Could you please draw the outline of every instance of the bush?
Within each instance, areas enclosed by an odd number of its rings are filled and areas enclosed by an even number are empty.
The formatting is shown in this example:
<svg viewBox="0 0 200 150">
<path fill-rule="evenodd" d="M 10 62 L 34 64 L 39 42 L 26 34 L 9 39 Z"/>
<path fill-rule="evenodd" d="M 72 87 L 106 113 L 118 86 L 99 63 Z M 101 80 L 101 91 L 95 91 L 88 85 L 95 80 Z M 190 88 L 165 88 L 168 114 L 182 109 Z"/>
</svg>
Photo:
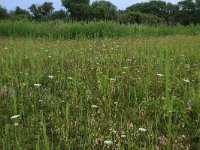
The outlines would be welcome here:
<svg viewBox="0 0 200 150">
<path fill-rule="evenodd" d="M 164 21 L 163 19 L 158 17 L 158 16 L 151 14 L 147 14 L 139 12 L 129 11 L 129 12 L 122 14 L 121 19 L 122 22 L 127 24 L 130 23 L 146 24 L 158 24 L 163 22 Z"/>
</svg>

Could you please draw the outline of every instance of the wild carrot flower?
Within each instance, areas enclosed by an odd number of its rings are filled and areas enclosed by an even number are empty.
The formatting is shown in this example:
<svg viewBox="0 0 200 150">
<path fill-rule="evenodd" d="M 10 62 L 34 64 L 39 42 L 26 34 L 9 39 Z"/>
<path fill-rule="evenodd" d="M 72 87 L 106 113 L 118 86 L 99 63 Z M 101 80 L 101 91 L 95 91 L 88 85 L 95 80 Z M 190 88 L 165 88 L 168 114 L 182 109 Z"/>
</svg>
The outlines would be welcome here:
<svg viewBox="0 0 200 150">
<path fill-rule="evenodd" d="M 98 106 L 96 105 L 91 105 L 92 108 L 98 108 Z"/>
<path fill-rule="evenodd" d="M 21 116 L 19 115 L 15 115 L 11 117 L 11 119 L 15 119 Z"/>
<path fill-rule="evenodd" d="M 123 67 L 124 70 L 125 68 L 125 70 L 129 68 L 127 67 Z"/>
<path fill-rule="evenodd" d="M 165 77 L 164 76 L 163 74 L 157 74 L 157 76 L 161 77 Z"/>
<path fill-rule="evenodd" d="M 107 141 L 104 141 L 104 144 L 109 146 L 113 144 L 113 142 L 109 140 L 105 140 Z"/>
<path fill-rule="evenodd" d="M 41 87 L 41 84 L 34 84 L 35 87 Z"/>
<path fill-rule="evenodd" d="M 53 79 L 55 77 L 51 75 L 48 76 L 49 79 Z"/>
<path fill-rule="evenodd" d="M 143 128 L 139 128 L 139 131 L 144 132 L 146 132 L 147 129 Z"/>
<path fill-rule="evenodd" d="M 127 136 L 124 134 L 122 134 L 121 137 L 124 138 Z"/>
<path fill-rule="evenodd" d="M 67 77 L 67 79 L 72 80 L 74 78 L 70 77 Z"/>
<path fill-rule="evenodd" d="M 114 83 L 116 80 L 116 78 L 110 78 L 110 82 Z"/>
<path fill-rule="evenodd" d="M 183 79 L 184 82 L 189 83 L 190 83 L 190 81 L 186 79 Z"/>
</svg>

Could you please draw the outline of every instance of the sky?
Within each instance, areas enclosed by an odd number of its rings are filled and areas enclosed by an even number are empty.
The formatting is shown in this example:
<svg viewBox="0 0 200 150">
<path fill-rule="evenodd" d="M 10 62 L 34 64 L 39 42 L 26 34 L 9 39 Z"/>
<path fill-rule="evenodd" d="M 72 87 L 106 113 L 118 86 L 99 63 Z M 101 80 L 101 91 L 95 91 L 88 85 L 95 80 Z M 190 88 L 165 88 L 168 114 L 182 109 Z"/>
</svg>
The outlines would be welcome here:
<svg viewBox="0 0 200 150">
<path fill-rule="evenodd" d="M 56 10 L 58 10 L 62 8 L 61 0 L 0 0 L 0 5 L 7 9 L 8 10 L 14 10 L 16 6 L 18 6 L 24 9 L 28 9 L 29 6 L 31 6 L 31 4 L 41 4 L 47 1 L 49 2 L 53 2 L 53 6 L 54 6 Z M 149 0 L 106 0 L 111 2 L 115 5 L 120 9 L 124 9 L 133 4 L 142 2 L 146 2 Z M 164 1 L 173 3 L 177 3 L 178 1 L 182 1 L 180 0 L 164 0 Z M 96 0 L 91 0 L 91 2 L 92 2 Z"/>
</svg>

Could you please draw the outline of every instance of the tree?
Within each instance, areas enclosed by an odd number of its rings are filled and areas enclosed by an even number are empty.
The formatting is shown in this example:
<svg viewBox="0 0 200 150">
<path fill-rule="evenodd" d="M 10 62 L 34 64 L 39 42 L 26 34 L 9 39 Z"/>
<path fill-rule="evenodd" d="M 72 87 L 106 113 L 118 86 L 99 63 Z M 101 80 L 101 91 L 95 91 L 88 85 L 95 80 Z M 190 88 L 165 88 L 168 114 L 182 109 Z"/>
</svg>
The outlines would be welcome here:
<svg viewBox="0 0 200 150">
<path fill-rule="evenodd" d="M 122 14 L 121 18 L 121 22 L 126 24 L 131 23 L 146 24 L 155 24 L 162 23 L 163 21 L 163 19 L 155 15 L 151 14 L 147 14 L 139 12 L 132 11 L 128 11 L 130 12 L 127 12 L 123 14 Z"/>
<path fill-rule="evenodd" d="M 91 1 L 87 0 L 61 0 L 63 6 L 69 11 L 71 18 L 78 20 L 88 20 L 90 17 L 91 11 L 89 3 Z"/>
<path fill-rule="evenodd" d="M 19 20 L 22 19 L 26 19 L 30 18 L 30 13 L 26 10 L 22 9 L 18 6 L 17 6 L 14 11 L 13 10 L 10 14 L 11 19 L 17 20 L 15 19 Z"/>
<path fill-rule="evenodd" d="M 70 8 L 71 12 L 71 17 L 76 20 L 80 21 L 81 20 L 90 20 L 91 13 L 91 9 L 90 5 L 84 4 L 78 4 L 75 3 L 71 4 Z"/>
<path fill-rule="evenodd" d="M 68 12 L 62 9 L 61 10 L 53 12 L 50 17 L 52 19 L 64 19 L 68 17 Z"/>
<path fill-rule="evenodd" d="M 142 3 L 135 4 L 127 8 L 127 11 L 131 11 L 140 12 L 148 14 L 152 14 L 157 16 L 160 17 L 165 18 L 167 14 L 166 7 L 166 5 L 167 7 L 166 2 L 162 1 L 157 1 L 153 0 L 153 1 Z"/>
<path fill-rule="evenodd" d="M 200 23 L 200 0 L 195 0 L 195 23 Z"/>
<path fill-rule="evenodd" d="M 39 7 L 35 4 L 33 4 L 28 8 L 32 14 L 33 18 L 36 19 L 41 19 L 42 17 L 42 15 L 39 9 Z"/>
<path fill-rule="evenodd" d="M 195 3 L 191 0 L 186 0 L 178 2 L 178 4 L 179 12 L 176 13 L 176 17 L 179 22 L 184 25 L 187 25 L 191 23 L 195 23 Z"/>
<path fill-rule="evenodd" d="M 172 25 L 176 24 L 177 21 L 176 16 L 176 15 L 179 11 L 178 6 L 176 5 L 171 4 L 173 3 L 167 3 L 166 7 L 166 11 L 167 15 L 165 19 L 168 24 Z"/>
<path fill-rule="evenodd" d="M 5 19 L 9 16 L 8 15 L 7 10 L 0 5 L 0 20 Z"/>
<path fill-rule="evenodd" d="M 32 4 L 29 8 L 28 8 L 32 14 L 34 19 L 39 19 L 46 18 L 46 19 L 52 14 L 54 9 L 53 4 L 52 2 L 45 2 L 41 5 Z"/>
<path fill-rule="evenodd" d="M 71 4 L 84 4 L 89 5 L 90 1 L 91 0 L 61 0 L 62 4 L 66 9 L 70 11 L 71 7 Z"/>
<path fill-rule="evenodd" d="M 53 3 L 51 2 L 45 2 L 40 6 L 38 8 L 39 10 L 42 15 L 46 17 L 50 16 L 55 8 L 53 7 Z"/>
<path fill-rule="evenodd" d="M 113 20 L 117 19 L 118 16 L 117 11 L 117 7 L 110 2 L 104 1 L 95 1 L 97 2 L 93 2 L 91 6 L 92 8 L 92 13 L 94 18 L 98 20 Z"/>
</svg>

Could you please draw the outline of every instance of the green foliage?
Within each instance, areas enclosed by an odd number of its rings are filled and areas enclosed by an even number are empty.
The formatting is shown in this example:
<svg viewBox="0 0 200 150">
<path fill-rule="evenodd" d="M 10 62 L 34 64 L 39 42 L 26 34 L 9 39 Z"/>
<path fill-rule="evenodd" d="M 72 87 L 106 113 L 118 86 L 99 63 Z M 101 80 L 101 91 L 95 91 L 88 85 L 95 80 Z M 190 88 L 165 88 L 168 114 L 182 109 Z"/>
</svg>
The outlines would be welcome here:
<svg viewBox="0 0 200 150">
<path fill-rule="evenodd" d="M 70 17 L 75 20 L 79 21 L 84 20 L 88 20 L 90 19 L 91 11 L 91 7 L 89 5 L 82 3 L 83 4 L 72 3 L 70 6 L 70 10 L 71 12 Z"/>
<path fill-rule="evenodd" d="M 71 13 L 70 8 L 71 10 L 71 4 L 84 4 L 89 5 L 90 1 L 91 0 L 61 0 L 62 3 L 64 7 L 70 11 Z"/>
<path fill-rule="evenodd" d="M 38 19 L 47 18 L 52 14 L 54 9 L 53 4 L 52 2 L 45 2 L 41 5 L 32 4 L 29 8 L 29 9 L 32 14 L 34 19 Z"/>
<path fill-rule="evenodd" d="M 8 15 L 7 10 L 0 5 L 0 20 L 5 19 L 9 16 Z"/>
<path fill-rule="evenodd" d="M 93 2 L 91 6 L 92 8 L 92 12 L 93 18 L 95 18 L 97 20 L 116 20 L 118 17 L 117 11 L 117 7 L 110 2 L 104 1 L 97 1 Z"/>
<path fill-rule="evenodd" d="M 163 22 L 163 19 L 158 17 L 158 16 L 151 14 L 147 14 L 139 12 L 129 11 L 121 15 L 121 20 L 122 22 L 127 24 L 130 23 L 146 24 L 158 24 Z"/>
<path fill-rule="evenodd" d="M 91 11 L 89 3 L 91 1 L 87 0 L 61 0 L 62 3 L 65 8 L 70 12 L 70 17 L 71 15 L 72 19 L 79 20 L 86 20 L 90 18 Z"/>
<path fill-rule="evenodd" d="M 8 37 L 28 37 L 47 38 L 66 39 L 89 38 L 94 38 L 117 37 L 122 37 L 151 36 L 176 35 L 180 34 L 187 35 L 198 35 L 200 30 L 200 25 L 196 26 L 190 25 L 185 27 L 180 25 L 174 26 L 162 25 L 151 26 L 153 25 L 145 25 L 141 26 L 136 24 L 125 25 L 116 23 L 108 22 L 87 22 L 89 23 L 81 22 L 72 22 L 74 23 L 69 22 L 65 23 L 64 21 L 55 21 L 41 22 L 19 21 L 0 21 L 0 35 Z"/>
<path fill-rule="evenodd" d="M 42 15 L 47 17 L 51 15 L 54 9 L 53 4 L 52 2 L 45 2 L 39 7 L 39 11 L 40 10 Z"/>
<path fill-rule="evenodd" d="M 42 15 L 39 9 L 39 6 L 35 5 L 37 4 L 33 4 L 28 8 L 32 14 L 33 18 L 36 19 L 41 19 L 42 17 Z"/>
<path fill-rule="evenodd" d="M 180 22 L 182 24 L 187 25 L 191 23 L 195 23 L 195 3 L 191 0 L 186 0 L 178 2 L 178 4 L 179 12 L 177 12 L 176 17 L 178 22 Z"/>
<path fill-rule="evenodd" d="M 50 18 L 54 20 L 57 19 L 62 19 L 60 20 L 64 19 L 67 19 L 68 15 L 69 16 L 68 12 L 62 9 L 58 11 L 54 11 L 51 15 Z"/>
<path fill-rule="evenodd" d="M 18 6 L 17 6 L 14 11 L 13 11 L 9 14 L 9 18 L 12 20 L 17 20 L 30 19 L 31 17 L 30 13 L 27 11 L 23 9 L 22 9 Z"/>
<path fill-rule="evenodd" d="M 166 2 L 162 1 L 157 1 L 153 0 L 153 1 L 141 3 L 135 4 L 127 8 L 127 11 L 129 11 L 142 12 L 143 13 L 157 15 L 159 17 L 165 18 L 167 14 L 167 10 L 166 12 L 167 8 L 167 6 Z M 168 10 L 169 11 L 170 11 L 172 10 Z M 169 7 L 168 9 L 170 9 Z"/>
</svg>

